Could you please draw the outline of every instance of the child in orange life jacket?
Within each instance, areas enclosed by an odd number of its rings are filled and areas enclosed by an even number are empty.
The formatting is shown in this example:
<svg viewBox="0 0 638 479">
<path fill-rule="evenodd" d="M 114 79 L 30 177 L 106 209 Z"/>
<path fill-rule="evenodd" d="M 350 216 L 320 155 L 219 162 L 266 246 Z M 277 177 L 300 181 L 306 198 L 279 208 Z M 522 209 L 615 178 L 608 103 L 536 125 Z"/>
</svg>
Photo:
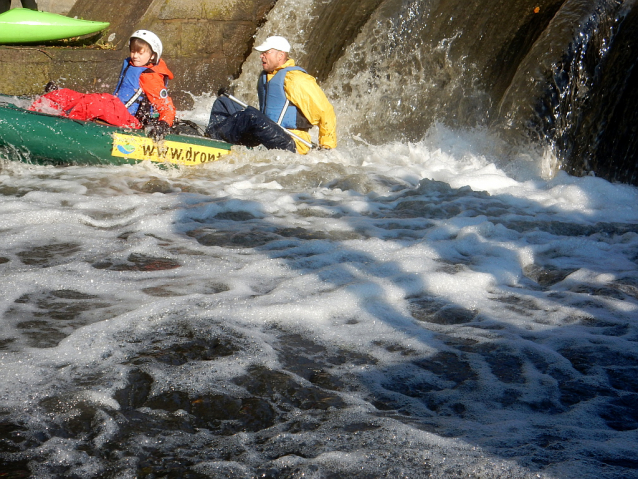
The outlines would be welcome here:
<svg viewBox="0 0 638 479">
<path fill-rule="evenodd" d="M 50 113 L 56 112 L 70 118 L 89 121 L 94 120 L 101 120 L 112 125 L 136 129 L 147 127 L 150 136 L 158 140 L 168 133 L 175 119 L 175 108 L 166 88 L 168 81 L 174 76 L 160 57 L 162 53 L 162 43 L 154 33 L 144 30 L 138 30 L 131 36 L 129 44 L 130 56 L 124 60 L 119 79 L 114 94 L 98 93 L 84 94 L 68 89 L 58 89 L 47 84 L 47 93 L 33 103 L 30 109 Z"/>
<path fill-rule="evenodd" d="M 118 82 L 113 95 L 120 99 L 130 113 L 136 117 L 143 125 L 151 127 L 151 136 L 163 136 L 169 131 L 174 122 L 176 111 L 167 89 L 168 80 L 173 79 L 173 75 L 161 57 L 163 49 L 161 40 L 152 32 L 145 30 L 138 30 L 132 34 L 129 41 L 130 57 L 124 60 Z"/>
</svg>

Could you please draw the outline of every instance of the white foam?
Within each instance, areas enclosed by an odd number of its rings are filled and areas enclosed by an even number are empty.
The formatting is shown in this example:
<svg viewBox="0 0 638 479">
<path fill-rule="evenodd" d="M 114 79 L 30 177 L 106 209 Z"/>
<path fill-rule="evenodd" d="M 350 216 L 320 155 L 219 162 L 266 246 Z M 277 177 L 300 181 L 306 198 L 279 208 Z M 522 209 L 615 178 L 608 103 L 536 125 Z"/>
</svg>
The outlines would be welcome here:
<svg viewBox="0 0 638 479">
<path fill-rule="evenodd" d="M 231 357 L 153 370 L 156 390 L 176 388 L 195 394 L 224 386 L 256 364 L 282 368 L 273 345 L 277 330 L 301 333 L 322 344 L 375 358 L 377 365 L 342 365 L 331 371 L 347 382 L 349 377 L 367 377 L 371 385 L 388 380 L 391 370 L 410 369 L 409 357 L 429 358 L 447 348 L 440 343 L 441 335 L 523 351 L 530 344 L 526 334 L 547 335 L 545 344 L 537 336 L 535 344 L 566 369 L 557 350 L 589 336 L 587 330 L 566 327 L 573 318 L 592 318 L 587 305 L 549 298 L 525 276 L 522 268 L 536 264 L 575 270 L 553 289 L 564 293 L 580 286 L 608 287 L 625 274 L 635 274 L 635 263 L 627 258 L 638 249 L 638 234 L 561 234 L 560 224 L 586 229 L 595 222 L 638 224 L 637 188 L 611 184 L 596 178 L 575 178 L 560 174 L 551 179 L 508 174 L 508 160 L 488 151 L 489 139 L 474 152 L 472 144 L 482 133 L 454 134 L 437 127 L 423 142 L 380 146 L 352 145 L 303 157 L 261 150 L 241 151 L 203 168 L 162 170 L 151 166 L 50 168 L 12 163 L 2 170 L 1 187 L 21 192 L 0 198 L 0 223 L 4 240 L 0 305 L 4 317 L 0 340 L 15 338 L 0 354 L 3 377 L 0 393 L 4 407 L 30 410 L 31 421 L 47 421 L 37 413 L 39 400 L 73 387 L 74 381 L 91 371 L 106 378 L 80 397 L 97 408 L 118 409 L 112 393 L 123 385 L 126 360 L 158 343 L 171 350 L 171 332 L 187 325 L 205 336 L 216 328 L 235 333 L 242 350 Z M 486 477 L 537 477 L 526 461 L 495 456 L 499 439 L 513 440 L 528 423 L 560 431 L 574 454 L 634 451 L 591 410 L 583 408 L 559 416 L 502 409 L 493 410 L 483 400 L 507 389 L 491 378 L 486 365 L 473 364 L 484 375 L 477 378 L 476 395 L 459 398 L 473 414 L 483 410 L 487 416 L 481 421 L 450 417 L 448 432 L 459 437 L 453 440 L 416 430 L 397 421 L 383 420 L 387 434 L 402 435 L 411 456 L 436 444 L 437 452 L 427 457 L 439 472 L 448 461 L 468 475 L 481 473 Z M 69 290 L 97 297 L 93 318 L 105 313 L 109 318 L 89 324 L 53 323 L 65 336 L 56 347 L 35 347 L 23 324 L 48 307 L 38 294 Z M 430 297 L 470 311 L 493 329 L 422 322 L 413 319 L 409 298 Z M 75 441 L 50 440 L 47 444 L 60 464 L 74 464 L 79 477 L 97 477 L 100 465 L 77 450 Z M 280 234 L 276 240 L 247 248 L 239 244 L 208 244 L 184 233 L 195 230 L 244 238 L 254 234 Z M 314 464 L 345 464 L 355 469 L 379 452 L 363 440 L 356 452 L 322 452 Z M 177 269 L 121 270 L 95 267 L 101 263 L 127 263 L 132 254 L 176 261 Z M 603 299 L 600 306 L 627 319 L 638 317 L 635 300 Z M 526 369 L 526 395 L 543 396 L 549 376 Z M 245 464 L 210 461 L 197 465 L 199 471 L 244 471 Z M 563 462 L 539 477 L 572 477 L 577 465 Z M 117 426 L 104 416 L 96 444 L 105 444 L 114 436 Z M 360 392 L 344 392 L 346 400 L 373 410 Z M 531 303 L 511 306 L 492 299 L 518 295 Z M 626 339 L 611 335 L 604 338 L 615 350 L 626 347 Z M 160 194 L 144 187 L 157 179 L 169 187 Z M 606 441 L 595 446 L 584 441 L 591 430 Z M 224 284 L 228 290 L 210 295 L 206 289 L 210 283 Z M 169 287 L 180 295 L 154 296 L 148 292 Z M 309 440 L 329 441 L 326 431 L 307 435 Z M 399 208 L 408 201 L 420 202 L 405 214 Z M 48 331 L 34 324 L 32 334 L 46 336 Z M 537 222 L 538 227 L 516 228 L 517 223 Z M 293 467 L 301 458 L 279 458 Z M 50 259 L 35 247 L 50 248 Z M 394 455 L 404 447 L 386 445 Z M 375 416 L 358 412 L 366 422 Z M 370 445 L 381 436 L 370 433 Z"/>
</svg>

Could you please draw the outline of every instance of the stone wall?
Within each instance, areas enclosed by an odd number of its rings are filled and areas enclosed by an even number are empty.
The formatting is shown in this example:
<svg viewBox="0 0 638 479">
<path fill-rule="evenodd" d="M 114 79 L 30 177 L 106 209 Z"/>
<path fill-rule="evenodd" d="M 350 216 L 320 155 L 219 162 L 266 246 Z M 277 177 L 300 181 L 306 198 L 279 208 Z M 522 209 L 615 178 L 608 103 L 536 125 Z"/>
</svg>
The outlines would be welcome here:
<svg viewBox="0 0 638 479">
<path fill-rule="evenodd" d="M 37 0 L 39 10 L 59 14 L 66 15 L 71 9 L 76 2 L 76 0 Z M 20 8 L 22 5 L 20 0 L 12 0 L 11 8 Z"/>
<path fill-rule="evenodd" d="M 239 75 L 242 63 L 252 48 L 255 32 L 277 0 L 136 0 L 114 0 L 106 2 L 91 0 L 77 0 L 67 15 L 90 20 L 107 21 L 112 23 L 100 40 L 101 47 L 6 46 L 0 47 L 0 93 L 14 95 L 30 95 L 41 93 L 44 85 L 51 79 L 63 86 L 85 92 L 112 92 L 123 60 L 128 54 L 128 38 L 135 29 L 149 29 L 158 34 L 163 41 L 164 49 L 163 57 L 175 75 L 169 89 L 178 109 L 191 109 L 193 96 L 216 91 Z"/>
</svg>

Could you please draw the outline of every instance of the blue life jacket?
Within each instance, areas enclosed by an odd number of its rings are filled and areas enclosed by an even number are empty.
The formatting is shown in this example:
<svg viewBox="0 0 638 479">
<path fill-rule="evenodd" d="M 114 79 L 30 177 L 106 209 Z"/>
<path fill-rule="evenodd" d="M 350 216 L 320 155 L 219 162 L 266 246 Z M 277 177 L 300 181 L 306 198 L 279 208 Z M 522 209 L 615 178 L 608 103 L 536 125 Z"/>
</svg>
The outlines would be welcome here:
<svg viewBox="0 0 638 479">
<path fill-rule="evenodd" d="M 130 64 L 129 58 L 124 60 L 117 86 L 113 94 L 123 102 L 131 114 L 135 115 L 141 103 L 146 97 L 140 86 L 140 75 L 149 69 L 145 66 L 137 67 Z"/>
<path fill-rule="evenodd" d="M 294 104 L 290 103 L 285 94 L 284 87 L 284 82 L 287 72 L 293 70 L 299 70 L 305 73 L 305 70 L 297 66 L 292 66 L 279 70 L 268 82 L 266 71 L 262 72 L 258 82 L 258 91 L 260 110 L 269 118 L 285 128 L 294 129 L 308 129 L 312 126 Z"/>
</svg>

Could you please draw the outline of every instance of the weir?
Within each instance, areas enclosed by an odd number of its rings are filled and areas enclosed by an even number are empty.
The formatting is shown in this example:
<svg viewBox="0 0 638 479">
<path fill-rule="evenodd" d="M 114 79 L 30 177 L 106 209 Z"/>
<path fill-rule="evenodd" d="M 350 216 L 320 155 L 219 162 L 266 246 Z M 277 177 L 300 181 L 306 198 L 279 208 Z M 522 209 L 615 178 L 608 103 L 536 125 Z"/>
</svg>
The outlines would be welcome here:
<svg viewBox="0 0 638 479">
<path fill-rule="evenodd" d="M 150 0 L 135 3 L 117 1 L 106 4 L 79 0 L 70 14 L 114 23 L 109 35 L 115 51 L 87 51 L 81 54 L 38 49 L 26 52 L 30 59 L 18 58 L 25 53 L 0 49 L 1 85 L 7 89 L 7 68 L 28 63 L 19 85 L 41 84 L 54 75 L 79 79 L 70 84 L 97 92 L 114 79 L 100 77 L 96 71 L 120 60 L 126 37 L 134 28 L 154 28 L 166 40 L 166 57 L 178 78 L 170 86 L 181 110 L 192 107 L 192 96 L 215 91 L 231 81 L 241 98 L 256 105 L 255 82 L 261 66 L 251 46 L 271 34 L 285 34 L 291 41 L 295 60 L 317 78 L 337 108 L 341 138 L 356 137 L 373 144 L 421 140 L 433 124 L 442 123 L 454 128 L 485 128 L 500 136 L 513 149 L 523 145 L 554 151 L 559 168 L 576 175 L 596 174 L 609 180 L 637 184 L 638 142 L 634 133 L 636 104 L 635 79 L 637 17 L 634 0 L 512 0 L 504 3 L 491 0 L 361 0 L 256 0 L 241 2 Z"/>
<path fill-rule="evenodd" d="M 339 119 L 349 137 L 355 135 L 371 143 L 421 140 L 430 126 L 438 122 L 457 128 L 488 128 L 513 146 L 532 143 L 538 148 L 551 148 L 559 161 L 558 167 L 576 175 L 593 174 L 615 181 L 637 184 L 636 165 L 637 151 L 632 117 L 637 101 L 631 88 L 635 62 L 636 22 L 635 1 L 599 0 L 515 0 L 501 3 L 488 0 L 456 1 L 367 0 L 358 13 L 366 12 L 367 18 L 347 16 L 350 3 L 345 0 L 321 1 L 279 0 L 256 39 L 283 32 L 291 37 L 297 61 L 319 78 L 338 107 Z M 253 83 L 259 68 L 255 53 L 243 66 L 243 76 L 235 83 L 243 95 L 256 102 Z M 336 24 L 326 19 L 341 18 Z M 352 40 L 343 42 L 341 33 Z"/>
</svg>

